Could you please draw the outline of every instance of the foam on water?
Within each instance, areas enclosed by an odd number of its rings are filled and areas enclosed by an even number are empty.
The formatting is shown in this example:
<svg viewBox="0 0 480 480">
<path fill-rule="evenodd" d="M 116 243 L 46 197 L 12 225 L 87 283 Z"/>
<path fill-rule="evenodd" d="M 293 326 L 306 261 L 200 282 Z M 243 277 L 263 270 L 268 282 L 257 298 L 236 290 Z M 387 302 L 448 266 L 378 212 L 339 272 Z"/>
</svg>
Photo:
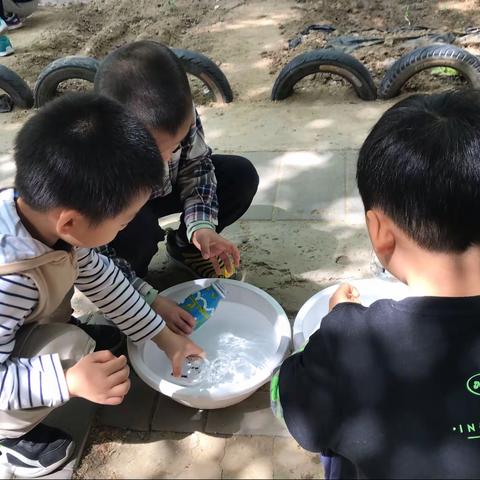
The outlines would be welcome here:
<svg viewBox="0 0 480 480">
<path fill-rule="evenodd" d="M 145 362 L 158 372 L 165 380 L 187 387 L 198 387 L 204 390 L 215 389 L 219 388 L 223 390 L 237 389 L 253 380 L 268 369 L 272 358 L 275 354 L 280 340 L 272 324 L 261 312 L 246 305 L 234 304 L 227 302 L 223 302 L 214 315 L 200 328 L 191 335 L 191 339 L 205 350 L 207 362 L 202 363 L 200 375 L 197 371 L 191 381 L 185 378 L 176 378 L 172 376 L 170 362 L 163 353 L 153 343 L 146 348 L 144 355 Z M 188 370 L 188 364 L 183 367 Z"/>
<path fill-rule="evenodd" d="M 202 376 L 202 382 L 209 385 L 215 385 L 219 386 L 226 383 L 235 384 L 242 384 L 262 372 L 268 362 L 268 358 L 263 352 L 265 352 L 265 347 L 259 339 L 253 341 L 246 338 L 237 336 L 231 333 L 222 333 L 217 337 L 218 345 L 215 358 L 206 365 L 205 372 Z"/>
</svg>

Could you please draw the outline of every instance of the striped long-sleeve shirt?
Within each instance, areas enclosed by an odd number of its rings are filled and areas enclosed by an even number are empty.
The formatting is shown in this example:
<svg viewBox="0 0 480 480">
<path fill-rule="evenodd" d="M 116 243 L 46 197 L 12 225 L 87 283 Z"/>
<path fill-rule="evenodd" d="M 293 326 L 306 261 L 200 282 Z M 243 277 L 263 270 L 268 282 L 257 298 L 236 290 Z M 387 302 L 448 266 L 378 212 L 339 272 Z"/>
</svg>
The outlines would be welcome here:
<svg viewBox="0 0 480 480">
<path fill-rule="evenodd" d="M 15 333 L 22 324 L 24 319 L 38 304 L 38 290 L 32 279 L 22 275 L 9 275 L 0 277 L 0 410 L 7 410 L 48 406 L 53 407 L 65 402 L 69 397 L 63 371 L 58 354 L 45 355 L 28 359 L 9 357 L 15 345 Z M 78 251 L 79 274 L 75 286 L 91 300 L 134 342 L 141 342 L 153 337 L 163 328 L 164 322 L 150 307 L 109 259 L 91 250 L 82 249 Z"/>
<path fill-rule="evenodd" d="M 15 274 L 0 276 L 0 410 L 13 410 L 46 406 L 51 407 L 57 406 L 67 401 L 69 396 L 63 369 L 58 354 L 44 355 L 31 358 L 19 358 L 11 355 L 15 345 L 16 332 L 23 324 L 25 319 L 35 308 L 39 299 L 39 292 L 35 283 L 29 276 Z M 91 249 L 80 248 L 76 250 L 79 272 L 75 286 L 100 308 L 133 342 L 143 342 L 159 333 L 165 325 L 163 320 L 154 312 L 111 260 Z M 31 237 L 16 214 L 12 191 L 0 192 L 0 262 L 6 263 L 43 254 L 52 249 Z"/>
</svg>

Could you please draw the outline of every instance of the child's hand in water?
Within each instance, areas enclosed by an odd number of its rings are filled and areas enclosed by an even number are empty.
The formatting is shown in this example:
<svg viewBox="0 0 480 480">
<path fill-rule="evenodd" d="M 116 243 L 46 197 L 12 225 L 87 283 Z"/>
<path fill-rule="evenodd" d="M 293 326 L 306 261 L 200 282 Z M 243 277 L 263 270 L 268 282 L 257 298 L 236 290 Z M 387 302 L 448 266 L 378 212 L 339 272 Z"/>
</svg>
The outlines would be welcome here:
<svg viewBox="0 0 480 480">
<path fill-rule="evenodd" d="M 167 325 L 174 333 L 182 335 L 187 335 L 191 334 L 195 325 L 195 320 L 193 316 L 180 307 L 173 301 L 165 297 L 158 295 L 151 305 L 151 306 L 165 321 Z"/>
<path fill-rule="evenodd" d="M 346 302 L 361 303 L 360 299 L 360 295 L 357 289 L 353 286 L 347 283 L 341 284 L 330 298 L 329 303 L 329 311 L 331 311 L 337 304 Z"/>
<path fill-rule="evenodd" d="M 205 352 L 187 337 L 179 335 L 173 332 L 167 326 L 152 339 L 160 349 L 162 349 L 170 360 L 172 365 L 172 369 L 174 377 L 179 377 L 181 373 L 182 367 L 186 357 L 191 356 L 205 356 Z"/>
</svg>

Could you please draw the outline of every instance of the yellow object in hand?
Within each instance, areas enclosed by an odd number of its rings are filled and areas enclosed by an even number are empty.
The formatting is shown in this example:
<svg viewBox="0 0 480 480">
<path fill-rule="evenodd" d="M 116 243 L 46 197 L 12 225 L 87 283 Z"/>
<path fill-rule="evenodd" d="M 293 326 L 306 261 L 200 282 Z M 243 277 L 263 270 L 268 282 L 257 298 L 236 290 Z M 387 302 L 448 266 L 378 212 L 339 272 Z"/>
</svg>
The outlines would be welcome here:
<svg viewBox="0 0 480 480">
<path fill-rule="evenodd" d="M 230 271 L 228 271 L 226 267 L 224 267 L 223 272 L 223 276 L 226 280 L 227 279 L 234 275 L 236 271 L 235 267 L 236 266 L 232 265 L 232 270 Z"/>
</svg>

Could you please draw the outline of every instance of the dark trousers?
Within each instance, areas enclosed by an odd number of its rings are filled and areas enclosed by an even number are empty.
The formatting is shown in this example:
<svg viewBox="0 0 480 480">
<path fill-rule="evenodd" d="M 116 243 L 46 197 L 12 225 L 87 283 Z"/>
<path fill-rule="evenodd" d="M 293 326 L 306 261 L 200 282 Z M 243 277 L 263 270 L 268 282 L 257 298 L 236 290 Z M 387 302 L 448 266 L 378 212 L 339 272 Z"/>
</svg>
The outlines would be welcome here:
<svg viewBox="0 0 480 480">
<path fill-rule="evenodd" d="M 147 274 L 149 263 L 158 250 L 158 243 L 164 239 L 165 234 L 158 224 L 158 219 L 169 214 L 183 212 L 183 206 L 178 193 L 174 184 L 173 192 L 165 197 L 159 197 L 148 201 L 126 228 L 118 233 L 117 237 L 110 244 L 116 251 L 118 256 L 127 260 L 140 278 Z M 232 224 L 242 216 L 250 206 L 258 187 L 259 178 L 255 168 L 250 161 L 240 156 L 226 155 L 212 155 L 217 181 L 217 196 L 219 205 L 217 233 L 222 231 L 226 227 Z M 182 213 L 177 236 L 181 242 L 188 243 L 183 213 Z"/>
</svg>

